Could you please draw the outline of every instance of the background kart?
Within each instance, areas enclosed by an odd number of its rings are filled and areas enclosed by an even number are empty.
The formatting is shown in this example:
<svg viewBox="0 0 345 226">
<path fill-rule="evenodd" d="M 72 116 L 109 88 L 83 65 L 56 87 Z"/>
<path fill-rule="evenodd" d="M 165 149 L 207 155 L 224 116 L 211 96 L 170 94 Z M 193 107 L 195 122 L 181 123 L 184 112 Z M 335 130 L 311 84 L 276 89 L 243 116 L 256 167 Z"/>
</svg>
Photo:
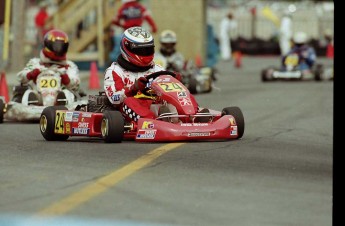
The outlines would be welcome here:
<svg viewBox="0 0 345 226">
<path fill-rule="evenodd" d="M 74 109 L 78 105 L 87 103 L 87 100 L 82 98 L 79 93 L 72 92 L 61 85 L 61 79 L 59 73 L 49 69 L 42 72 L 37 78 L 36 85 L 25 85 L 15 86 L 12 100 L 6 103 L 0 98 L 0 124 L 5 120 L 10 121 L 38 121 L 44 108 L 48 106 L 59 105 L 64 105 L 68 109 Z M 30 95 L 38 98 L 31 100 Z"/>
<path fill-rule="evenodd" d="M 264 82 L 270 81 L 285 80 L 316 80 L 314 81 L 330 80 L 333 75 L 333 71 L 330 75 L 330 71 L 323 66 L 323 64 L 317 64 L 313 67 L 306 70 L 300 70 L 300 57 L 296 54 L 289 54 L 285 59 L 283 63 L 283 67 L 279 68 L 277 67 L 271 66 L 262 70 L 261 75 L 261 80 Z"/>
<path fill-rule="evenodd" d="M 215 69 L 210 67 L 197 67 L 193 61 L 189 60 L 185 61 L 184 65 L 183 70 L 179 71 L 174 68 L 173 65 L 169 65 L 166 59 L 161 55 L 159 55 L 155 57 L 155 62 L 160 65 L 166 70 L 171 71 L 175 71 L 181 73 L 182 77 L 182 82 L 188 89 L 192 94 L 203 93 L 207 93 L 212 91 L 212 85 L 214 79 L 215 81 Z"/>
<path fill-rule="evenodd" d="M 150 109 L 156 114 L 156 119 L 146 118 L 140 118 L 137 122 L 133 121 L 125 121 L 121 113 L 112 107 L 104 93 L 94 96 L 89 96 L 89 101 L 87 105 L 78 107 L 75 111 L 69 111 L 64 107 L 56 106 L 44 108 L 40 120 L 40 131 L 44 138 L 49 141 L 58 140 L 67 140 L 69 136 L 77 136 L 100 137 L 106 142 L 120 142 L 125 139 L 146 142 L 202 140 L 221 140 L 238 139 L 242 137 L 244 133 L 244 118 L 241 110 L 237 107 L 227 107 L 220 111 L 213 110 L 197 112 L 190 99 L 190 92 L 181 82 L 174 78 L 175 74 L 169 71 L 161 71 L 150 74 L 148 78 L 151 84 L 141 93 L 137 94 L 136 98 L 149 98 L 154 101 Z M 162 113 L 160 109 L 162 106 L 169 111 Z"/>
</svg>

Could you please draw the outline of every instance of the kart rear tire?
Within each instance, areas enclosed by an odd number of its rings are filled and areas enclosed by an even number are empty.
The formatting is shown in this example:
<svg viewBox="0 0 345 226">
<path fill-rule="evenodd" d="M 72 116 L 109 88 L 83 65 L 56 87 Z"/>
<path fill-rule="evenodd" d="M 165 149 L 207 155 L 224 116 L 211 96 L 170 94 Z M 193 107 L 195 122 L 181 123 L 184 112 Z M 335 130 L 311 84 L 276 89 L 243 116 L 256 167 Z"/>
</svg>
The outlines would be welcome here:
<svg viewBox="0 0 345 226">
<path fill-rule="evenodd" d="M 264 82 L 270 81 L 270 79 L 268 77 L 267 72 L 268 74 L 268 69 L 263 69 L 261 72 L 261 80 Z"/>
<path fill-rule="evenodd" d="M 68 139 L 70 135 L 67 135 L 55 134 L 54 130 L 55 124 L 56 110 L 68 110 L 67 107 L 63 106 L 50 106 L 45 108 L 41 114 L 40 121 L 40 125 L 39 125 L 42 136 L 48 141 L 64 141 Z"/>
<path fill-rule="evenodd" d="M 189 79 L 189 83 L 188 88 L 191 94 L 197 94 L 197 84 L 198 86 L 197 81 L 194 77 L 192 77 Z"/>
<path fill-rule="evenodd" d="M 124 133 L 124 119 L 122 115 L 119 111 L 104 111 L 102 120 L 101 125 L 101 133 L 102 137 L 106 143 L 121 143 L 123 139 Z"/>
<path fill-rule="evenodd" d="M 320 81 L 324 80 L 324 68 L 322 64 L 318 64 L 317 66 L 316 64 L 316 68 L 314 74 L 315 81 Z"/>
<path fill-rule="evenodd" d="M 245 123 L 243 114 L 240 108 L 235 106 L 233 107 L 228 107 L 223 109 L 222 112 L 222 116 L 225 115 L 232 115 L 235 119 L 237 126 L 238 131 L 238 135 L 237 139 L 241 138 L 243 136 L 245 127 Z"/>
<path fill-rule="evenodd" d="M 0 100 L 0 123 L 3 123 L 4 115 L 5 104 L 1 98 Z"/>
</svg>

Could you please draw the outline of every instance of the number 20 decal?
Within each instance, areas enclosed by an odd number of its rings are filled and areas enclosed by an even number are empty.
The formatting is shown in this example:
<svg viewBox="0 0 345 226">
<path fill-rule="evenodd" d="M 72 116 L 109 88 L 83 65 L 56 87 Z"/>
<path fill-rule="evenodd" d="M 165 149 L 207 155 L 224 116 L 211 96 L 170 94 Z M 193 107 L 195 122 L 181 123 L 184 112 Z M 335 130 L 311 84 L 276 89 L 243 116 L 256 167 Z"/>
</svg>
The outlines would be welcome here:
<svg viewBox="0 0 345 226">
<path fill-rule="evenodd" d="M 65 112 L 57 111 L 56 112 L 55 119 L 55 123 L 54 132 L 57 133 L 64 133 L 64 126 Z"/>
<path fill-rule="evenodd" d="M 45 88 L 55 88 L 57 85 L 57 80 L 55 79 L 42 79 L 40 82 L 40 87 Z"/>
<path fill-rule="evenodd" d="M 182 87 L 177 83 L 159 83 L 159 86 L 166 92 L 176 92 L 185 91 L 183 87 Z"/>
</svg>

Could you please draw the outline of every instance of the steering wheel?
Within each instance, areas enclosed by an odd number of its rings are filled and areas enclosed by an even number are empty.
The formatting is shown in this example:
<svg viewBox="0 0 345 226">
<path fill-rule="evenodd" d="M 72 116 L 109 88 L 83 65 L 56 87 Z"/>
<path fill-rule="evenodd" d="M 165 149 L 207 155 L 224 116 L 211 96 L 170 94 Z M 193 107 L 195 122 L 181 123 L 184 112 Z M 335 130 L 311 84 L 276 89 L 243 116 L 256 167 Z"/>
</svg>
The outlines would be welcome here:
<svg viewBox="0 0 345 226">
<path fill-rule="evenodd" d="M 154 72 L 147 76 L 146 77 L 147 80 L 153 79 L 153 80 L 162 75 L 170 75 L 175 78 L 176 77 L 176 73 L 175 73 L 171 71 L 167 71 L 163 70 L 164 71 L 160 71 Z M 146 87 L 145 89 L 140 92 L 147 96 L 153 96 L 153 94 L 149 92 L 151 89 L 150 87 Z"/>
</svg>

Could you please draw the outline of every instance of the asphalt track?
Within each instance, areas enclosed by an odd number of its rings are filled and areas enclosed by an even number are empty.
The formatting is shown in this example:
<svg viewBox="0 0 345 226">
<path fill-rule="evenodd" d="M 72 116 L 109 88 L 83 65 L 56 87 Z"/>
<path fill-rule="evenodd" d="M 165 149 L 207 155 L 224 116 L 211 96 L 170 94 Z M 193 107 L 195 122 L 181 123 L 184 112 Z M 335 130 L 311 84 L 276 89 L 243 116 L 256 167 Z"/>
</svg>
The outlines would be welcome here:
<svg viewBox="0 0 345 226">
<path fill-rule="evenodd" d="M 213 93 L 196 95 L 199 105 L 219 110 L 229 106 L 237 106 L 242 109 L 245 119 L 245 133 L 241 140 L 222 142 L 162 143 L 136 143 L 128 140 L 120 144 L 106 144 L 97 139 L 79 138 L 71 138 L 66 142 L 46 142 L 41 135 L 37 123 L 14 123 L 6 122 L 0 126 L 0 225 L 237 225 L 284 225 L 323 226 L 332 225 L 333 123 L 333 81 L 276 82 L 262 83 L 260 77 L 260 70 L 269 65 L 279 65 L 279 58 L 266 58 L 244 57 L 242 68 L 235 69 L 232 62 L 222 62 L 218 64 L 219 74 Z M 328 60 L 321 61 L 330 64 Z"/>
</svg>

